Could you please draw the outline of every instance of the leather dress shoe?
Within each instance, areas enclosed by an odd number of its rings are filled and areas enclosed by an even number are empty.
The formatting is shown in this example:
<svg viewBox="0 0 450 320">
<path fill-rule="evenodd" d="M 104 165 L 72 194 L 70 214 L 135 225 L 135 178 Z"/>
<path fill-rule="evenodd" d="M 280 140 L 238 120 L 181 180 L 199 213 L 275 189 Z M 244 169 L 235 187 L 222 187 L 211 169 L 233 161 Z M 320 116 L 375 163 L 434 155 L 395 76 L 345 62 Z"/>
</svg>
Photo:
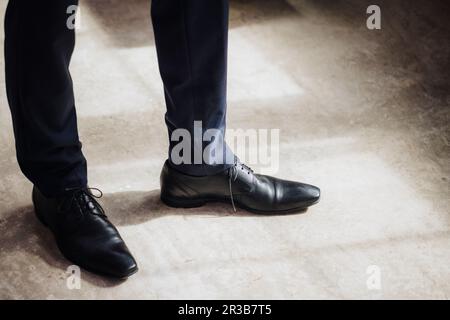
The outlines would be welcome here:
<svg viewBox="0 0 450 320">
<path fill-rule="evenodd" d="M 32 196 L 36 214 L 40 221 L 51 230 L 55 237 L 57 245 L 64 256 L 73 263 L 89 271 L 103 275 L 119 278 L 125 278 L 137 272 L 138 268 L 136 263 L 116 228 L 107 218 L 103 209 L 95 199 L 101 196 L 94 196 L 90 188 L 68 189 L 63 196 L 52 198 L 46 197 L 34 186 Z"/>
<path fill-rule="evenodd" d="M 320 197 L 320 189 L 314 186 L 302 183 L 278 179 L 270 176 L 256 174 L 247 166 L 236 159 L 235 164 L 227 170 L 212 176 L 192 176 L 182 173 L 171 167 L 168 161 L 164 164 L 160 177 L 161 189 L 161 200 L 166 204 L 173 207 L 181 207 L 188 208 L 201 206 L 208 202 L 231 202 L 235 211 L 236 206 L 255 213 L 289 213 L 299 211 L 318 202 Z"/>
</svg>

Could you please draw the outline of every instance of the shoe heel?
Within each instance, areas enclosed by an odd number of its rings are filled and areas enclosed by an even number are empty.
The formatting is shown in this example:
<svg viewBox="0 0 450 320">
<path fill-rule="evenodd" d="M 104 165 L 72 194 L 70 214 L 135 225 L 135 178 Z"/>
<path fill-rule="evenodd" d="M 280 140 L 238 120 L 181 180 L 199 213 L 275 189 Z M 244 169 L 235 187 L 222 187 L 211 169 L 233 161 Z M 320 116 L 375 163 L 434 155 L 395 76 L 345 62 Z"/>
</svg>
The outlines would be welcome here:
<svg viewBox="0 0 450 320">
<path fill-rule="evenodd" d="M 191 208 L 200 207 L 206 204 L 206 201 L 201 199 L 194 199 L 178 198 L 170 197 L 163 195 L 161 195 L 161 201 L 168 206 L 176 208 Z"/>
</svg>

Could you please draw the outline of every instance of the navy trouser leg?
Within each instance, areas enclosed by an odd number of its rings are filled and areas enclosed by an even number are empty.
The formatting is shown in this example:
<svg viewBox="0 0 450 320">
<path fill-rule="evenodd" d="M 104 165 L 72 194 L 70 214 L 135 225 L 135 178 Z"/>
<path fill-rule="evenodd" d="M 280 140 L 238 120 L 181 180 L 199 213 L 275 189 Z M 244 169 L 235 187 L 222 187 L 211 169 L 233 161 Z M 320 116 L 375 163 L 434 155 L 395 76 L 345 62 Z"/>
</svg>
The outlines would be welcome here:
<svg viewBox="0 0 450 320">
<path fill-rule="evenodd" d="M 23 172 L 45 195 L 56 195 L 68 187 L 86 186 L 87 182 L 86 161 L 82 153 L 78 135 L 72 83 L 69 71 L 69 65 L 75 42 L 74 30 L 67 27 L 68 7 L 79 4 L 77 0 L 46 0 L 42 1 L 10 0 L 5 19 L 5 52 L 7 93 L 12 115 L 18 161 Z M 166 121 L 170 136 L 177 129 L 186 129 L 194 138 L 194 121 L 201 121 L 200 135 L 210 129 L 218 129 L 223 137 L 225 130 L 226 102 L 226 71 L 228 20 L 228 2 L 221 0 L 153 0 L 152 13 L 161 75 L 164 83 L 167 105 Z M 193 175 L 213 174 L 226 168 L 227 164 L 206 165 L 201 158 L 200 164 L 179 165 L 180 170 Z M 176 143 L 171 140 L 169 155 Z M 196 161 L 192 155 L 192 163 Z M 228 160 L 225 155 L 222 160 Z"/>
<path fill-rule="evenodd" d="M 190 157 L 190 164 L 184 163 L 180 164 L 174 159 L 173 152 L 180 140 L 170 141 L 169 160 L 180 171 L 193 175 L 210 175 L 226 169 L 230 165 L 226 163 L 227 158 L 232 161 L 234 156 L 223 141 L 225 132 L 226 110 L 227 52 L 228 30 L 228 0 L 152 0 L 152 16 L 159 66 L 164 86 L 167 109 L 165 118 L 169 133 L 169 138 L 174 138 L 174 132 L 178 129 L 184 129 L 190 133 L 192 150 Z M 211 155 L 205 148 L 210 141 L 202 141 L 202 135 L 210 129 L 215 129 L 220 135 L 210 135 L 210 140 L 215 142 L 218 147 Z M 194 154 L 199 143 L 201 154 Z M 220 163 L 213 164 L 218 159 Z M 221 156 L 217 157 L 220 152 Z"/>
<path fill-rule="evenodd" d="M 75 33 L 66 25 L 70 16 L 67 12 L 69 7 L 78 4 L 78 0 L 44 0 L 40 1 L 18 0 L 9 0 L 5 21 L 5 53 L 7 94 L 12 116 L 16 145 L 17 158 L 22 171 L 45 195 L 50 196 L 59 194 L 69 187 L 81 187 L 87 185 L 86 161 L 82 153 L 78 135 L 72 82 L 69 71 L 69 65 L 75 42 Z"/>
</svg>

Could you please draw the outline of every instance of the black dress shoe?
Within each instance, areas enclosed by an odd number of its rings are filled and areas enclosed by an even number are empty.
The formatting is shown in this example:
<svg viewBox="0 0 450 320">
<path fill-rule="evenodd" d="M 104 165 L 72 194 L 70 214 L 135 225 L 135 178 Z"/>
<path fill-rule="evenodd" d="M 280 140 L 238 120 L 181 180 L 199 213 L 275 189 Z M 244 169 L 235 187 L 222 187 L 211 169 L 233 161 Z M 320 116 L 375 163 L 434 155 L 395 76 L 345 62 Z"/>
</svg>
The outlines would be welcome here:
<svg viewBox="0 0 450 320">
<path fill-rule="evenodd" d="M 314 186 L 297 182 L 283 180 L 268 176 L 256 174 L 248 167 L 236 160 L 234 166 L 216 175 L 199 177 L 183 174 L 175 169 L 166 161 L 160 177 L 161 187 L 161 200 L 168 205 L 174 207 L 196 207 L 201 206 L 207 202 L 220 201 L 231 202 L 235 210 L 235 206 L 257 213 L 287 213 L 299 211 L 318 202 L 320 197 L 320 189 Z"/>
<path fill-rule="evenodd" d="M 116 228 L 107 218 L 103 209 L 97 201 L 89 188 L 67 190 L 66 195 L 55 198 L 47 198 L 34 186 L 32 196 L 36 214 L 40 221 L 52 231 L 61 252 L 66 258 L 75 264 L 89 271 L 108 276 L 119 278 L 125 278 L 137 272 L 138 268 L 136 263 Z"/>
</svg>

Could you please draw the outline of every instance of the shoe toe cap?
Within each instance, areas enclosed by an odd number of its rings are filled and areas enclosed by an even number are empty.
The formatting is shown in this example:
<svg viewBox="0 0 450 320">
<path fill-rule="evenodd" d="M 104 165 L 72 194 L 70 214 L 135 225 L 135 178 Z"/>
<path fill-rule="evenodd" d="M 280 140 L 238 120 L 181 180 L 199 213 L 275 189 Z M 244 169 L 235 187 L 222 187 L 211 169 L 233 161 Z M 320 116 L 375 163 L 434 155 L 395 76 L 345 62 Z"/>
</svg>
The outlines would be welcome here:
<svg viewBox="0 0 450 320">
<path fill-rule="evenodd" d="M 309 206 L 320 200 L 321 192 L 319 188 L 315 186 L 307 184 L 295 182 L 283 183 L 278 193 L 280 196 L 279 202 L 286 210 L 298 208 L 304 208 Z"/>
<path fill-rule="evenodd" d="M 115 241 L 93 241 L 88 244 L 84 241 L 76 243 L 72 242 L 68 245 L 60 246 L 62 253 L 71 261 L 82 268 L 95 273 L 116 278 L 125 279 L 138 271 L 138 267 L 136 262 L 123 241 L 120 238 Z"/>
<path fill-rule="evenodd" d="M 320 198 L 321 192 L 319 188 L 315 186 L 311 185 L 307 185 L 306 190 L 306 198 L 307 198 L 311 201 L 318 201 Z"/>
<path fill-rule="evenodd" d="M 101 250 L 103 253 L 98 254 L 95 260 L 96 269 L 100 272 L 117 278 L 126 278 L 137 272 L 138 268 L 136 261 L 127 248 L 124 243 L 120 243 L 113 247 Z"/>
</svg>

